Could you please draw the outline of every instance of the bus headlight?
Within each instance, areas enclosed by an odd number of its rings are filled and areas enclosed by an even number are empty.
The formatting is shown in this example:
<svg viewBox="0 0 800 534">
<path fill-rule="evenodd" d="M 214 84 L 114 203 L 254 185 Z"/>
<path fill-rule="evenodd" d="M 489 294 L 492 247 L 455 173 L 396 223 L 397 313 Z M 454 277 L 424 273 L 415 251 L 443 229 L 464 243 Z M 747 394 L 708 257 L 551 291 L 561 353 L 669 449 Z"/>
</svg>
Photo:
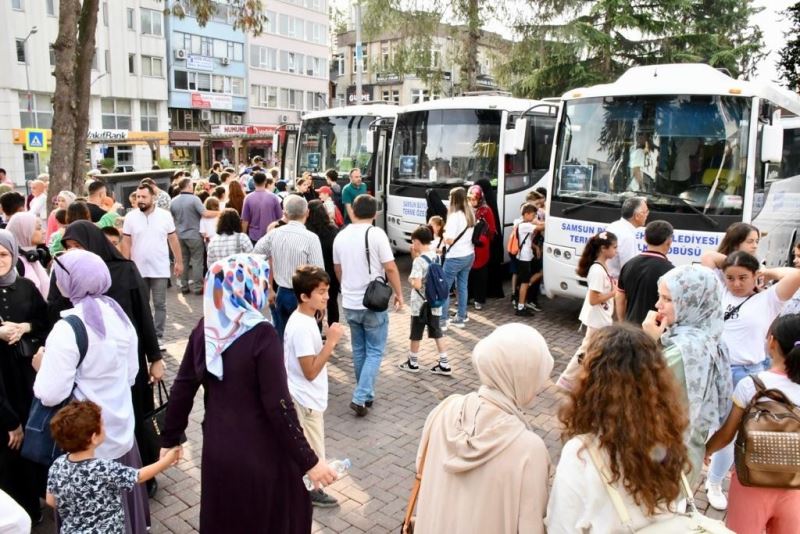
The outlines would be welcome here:
<svg viewBox="0 0 800 534">
<path fill-rule="evenodd" d="M 572 256 L 571 252 L 567 251 L 566 250 L 563 254 L 564 259 L 569 260 L 570 260 Z"/>
<path fill-rule="evenodd" d="M 553 252 L 553 255 L 557 258 L 561 257 L 561 250 L 557 248 L 555 248 Z"/>
</svg>

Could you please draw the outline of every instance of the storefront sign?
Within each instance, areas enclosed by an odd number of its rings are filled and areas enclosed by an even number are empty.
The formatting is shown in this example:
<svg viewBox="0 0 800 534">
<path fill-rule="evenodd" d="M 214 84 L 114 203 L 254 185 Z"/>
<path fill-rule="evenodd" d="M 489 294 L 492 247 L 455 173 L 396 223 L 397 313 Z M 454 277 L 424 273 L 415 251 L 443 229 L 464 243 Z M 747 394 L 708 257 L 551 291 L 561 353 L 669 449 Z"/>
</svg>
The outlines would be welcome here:
<svg viewBox="0 0 800 534">
<path fill-rule="evenodd" d="M 49 130 L 39 129 L 25 129 L 25 149 L 32 152 L 47 152 L 48 136 Z"/>
<path fill-rule="evenodd" d="M 373 85 L 362 85 L 362 95 L 360 101 L 357 97 L 356 92 L 356 87 L 353 85 L 347 87 L 346 91 L 347 95 L 347 105 L 355 105 L 367 102 L 371 102 L 373 98 Z"/>
<path fill-rule="evenodd" d="M 213 58 L 204 56 L 194 55 L 189 54 L 187 60 L 187 68 L 190 69 L 212 71 L 214 70 L 214 63 Z"/>
<path fill-rule="evenodd" d="M 263 125 L 211 125 L 211 133 L 214 134 L 247 135 L 271 135 L 277 130 L 277 126 Z"/>
<path fill-rule="evenodd" d="M 119 141 L 123 141 L 128 139 L 128 130 L 97 129 L 88 130 L 87 141 L 92 142 Z"/>
<path fill-rule="evenodd" d="M 233 106 L 232 96 L 227 95 L 222 95 L 203 93 L 191 93 L 191 105 L 193 108 L 204 109 L 218 109 L 231 110 Z"/>
</svg>

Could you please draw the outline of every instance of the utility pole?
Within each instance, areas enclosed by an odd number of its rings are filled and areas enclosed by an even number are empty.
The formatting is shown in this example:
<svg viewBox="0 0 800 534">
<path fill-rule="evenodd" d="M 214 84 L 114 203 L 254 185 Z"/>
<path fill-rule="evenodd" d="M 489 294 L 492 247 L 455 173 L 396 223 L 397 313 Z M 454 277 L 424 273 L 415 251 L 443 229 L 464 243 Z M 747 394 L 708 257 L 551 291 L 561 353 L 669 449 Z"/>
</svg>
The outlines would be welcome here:
<svg viewBox="0 0 800 534">
<path fill-rule="evenodd" d="M 355 47 L 356 63 L 356 104 L 362 104 L 362 94 L 363 72 L 362 64 L 363 60 L 363 54 L 361 38 L 361 6 L 359 1 L 354 5 L 356 41 Z"/>
</svg>

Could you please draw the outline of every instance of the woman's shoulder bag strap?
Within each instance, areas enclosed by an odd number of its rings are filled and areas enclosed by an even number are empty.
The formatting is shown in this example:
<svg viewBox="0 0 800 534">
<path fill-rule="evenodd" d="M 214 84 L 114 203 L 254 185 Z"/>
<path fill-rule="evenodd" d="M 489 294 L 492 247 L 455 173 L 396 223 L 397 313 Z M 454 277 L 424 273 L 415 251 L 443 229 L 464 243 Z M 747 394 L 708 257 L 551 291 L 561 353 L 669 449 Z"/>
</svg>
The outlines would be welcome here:
<svg viewBox="0 0 800 534">
<path fill-rule="evenodd" d="M 69 324 L 73 331 L 76 339 L 76 343 L 79 351 L 79 360 L 76 367 L 80 367 L 88 351 L 88 333 L 82 320 L 76 315 L 67 315 L 62 319 Z"/>
</svg>

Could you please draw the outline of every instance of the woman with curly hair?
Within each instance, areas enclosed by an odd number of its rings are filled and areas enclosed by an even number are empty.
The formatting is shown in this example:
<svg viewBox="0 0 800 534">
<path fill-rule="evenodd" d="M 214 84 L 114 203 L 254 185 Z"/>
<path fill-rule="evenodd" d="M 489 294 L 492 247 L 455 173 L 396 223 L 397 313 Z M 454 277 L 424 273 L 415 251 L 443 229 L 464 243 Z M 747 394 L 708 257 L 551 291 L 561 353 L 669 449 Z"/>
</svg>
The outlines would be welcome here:
<svg viewBox="0 0 800 534">
<path fill-rule="evenodd" d="M 245 197 L 244 191 L 238 181 L 231 181 L 228 190 L 228 200 L 225 207 L 235 209 L 237 213 L 241 216 Z"/>
<path fill-rule="evenodd" d="M 617 533 L 628 532 L 617 515 L 606 488 L 606 481 L 620 494 L 631 518 L 630 527 L 635 530 L 671 517 L 675 507 L 670 506 L 681 497 L 681 473 L 689 468 L 689 459 L 683 436 L 688 424 L 679 386 L 656 344 L 642 330 L 630 325 L 622 324 L 598 329 L 587 349 L 578 381 L 558 416 L 564 427 L 562 438 L 567 440 L 562 450 L 551 491 L 545 523 L 549 534 L 588 532 Z M 590 447 L 597 453 L 597 463 L 591 458 Z M 609 478 L 602 476 L 599 469 L 603 469 Z"/>
</svg>

